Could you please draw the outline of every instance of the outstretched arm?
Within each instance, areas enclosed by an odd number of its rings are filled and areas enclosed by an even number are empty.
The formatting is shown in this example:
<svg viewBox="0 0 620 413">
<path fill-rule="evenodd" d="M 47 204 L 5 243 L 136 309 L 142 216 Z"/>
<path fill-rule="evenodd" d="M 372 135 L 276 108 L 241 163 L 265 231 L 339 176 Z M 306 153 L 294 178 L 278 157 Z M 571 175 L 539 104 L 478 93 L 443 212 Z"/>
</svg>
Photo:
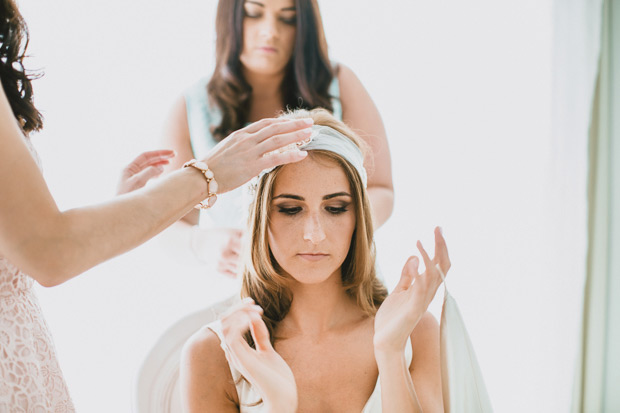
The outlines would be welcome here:
<svg viewBox="0 0 620 413">
<path fill-rule="evenodd" d="M 373 216 L 376 227 L 383 225 L 391 215 L 394 203 L 394 190 L 392 180 L 391 157 L 384 125 L 378 110 L 367 91 L 351 69 L 343 65 L 339 65 L 338 79 L 340 84 L 343 113 L 343 120 L 370 145 L 371 150 L 365 163 L 368 170 L 368 193 L 373 209 Z"/>
<path fill-rule="evenodd" d="M 380 376 L 382 396 L 382 407 L 384 412 L 443 412 L 441 389 L 439 354 L 439 336 L 437 323 L 427 311 L 428 306 L 433 299 L 442 280 L 441 272 L 446 273 L 450 267 L 450 262 L 445 241 L 440 230 L 435 228 L 435 257 L 431 260 L 419 241 L 418 246 L 426 268 L 423 274 L 418 273 L 419 259 L 412 256 L 405 265 L 398 285 L 382 304 L 375 318 L 375 327 L 374 348 Z M 410 336 L 413 352 L 413 360 L 411 365 L 407 366 L 405 360 L 405 346 Z"/>
<path fill-rule="evenodd" d="M 207 186 L 204 177 L 195 168 L 185 168 L 174 172 L 150 186 L 115 198 L 102 204 L 60 212 L 34 160 L 28 150 L 3 90 L 0 86 L 0 193 L 0 254 L 45 286 L 57 285 L 94 266 L 139 245 L 155 235 L 187 213 L 198 202 L 206 197 Z M 212 151 L 205 160 L 214 173 L 222 192 L 227 192 L 243 184 L 267 167 L 303 159 L 305 152 L 280 153 L 263 158 L 264 154 L 291 143 L 305 139 L 310 133 L 302 131 L 310 125 L 303 120 L 289 121 L 266 119 L 255 123 L 232 134 Z"/>
<path fill-rule="evenodd" d="M 164 170 L 165 174 L 171 172 L 181 167 L 187 161 L 193 158 L 194 156 L 191 144 L 185 99 L 182 95 L 174 103 L 169 114 L 164 127 L 162 146 L 174 150 L 176 154 L 175 158 L 171 160 L 171 163 Z M 191 225 L 197 225 L 199 220 L 199 211 L 195 210 L 189 212 L 183 217 L 183 221 Z"/>
</svg>

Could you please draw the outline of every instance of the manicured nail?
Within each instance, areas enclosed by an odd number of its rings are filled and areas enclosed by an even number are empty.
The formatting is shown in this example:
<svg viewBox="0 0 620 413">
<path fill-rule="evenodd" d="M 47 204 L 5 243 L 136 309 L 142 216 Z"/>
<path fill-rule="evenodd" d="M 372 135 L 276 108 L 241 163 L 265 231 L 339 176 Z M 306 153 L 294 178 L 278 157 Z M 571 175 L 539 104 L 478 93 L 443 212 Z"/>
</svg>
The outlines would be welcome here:
<svg viewBox="0 0 620 413">
<path fill-rule="evenodd" d="M 306 151 L 301 151 L 301 149 L 298 153 L 300 158 L 305 158 L 308 154 L 308 152 Z"/>
<path fill-rule="evenodd" d="M 311 125 L 314 124 L 314 120 L 311 118 L 304 118 L 303 121 L 307 124 Z"/>
</svg>

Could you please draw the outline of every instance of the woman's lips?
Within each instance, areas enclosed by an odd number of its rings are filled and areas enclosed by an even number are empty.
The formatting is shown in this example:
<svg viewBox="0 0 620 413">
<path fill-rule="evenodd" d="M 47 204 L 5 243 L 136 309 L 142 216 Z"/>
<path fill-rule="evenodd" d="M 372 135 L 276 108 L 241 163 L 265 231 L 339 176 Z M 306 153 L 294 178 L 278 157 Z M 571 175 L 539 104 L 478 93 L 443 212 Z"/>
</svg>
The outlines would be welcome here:
<svg viewBox="0 0 620 413">
<path fill-rule="evenodd" d="M 319 261 L 328 257 L 329 256 L 328 254 L 318 253 L 301 253 L 296 255 L 306 260 L 314 262 Z"/>
<path fill-rule="evenodd" d="M 268 53 L 277 53 L 277 49 L 273 47 L 263 46 L 264 47 L 259 47 L 258 49 L 263 52 Z"/>
</svg>

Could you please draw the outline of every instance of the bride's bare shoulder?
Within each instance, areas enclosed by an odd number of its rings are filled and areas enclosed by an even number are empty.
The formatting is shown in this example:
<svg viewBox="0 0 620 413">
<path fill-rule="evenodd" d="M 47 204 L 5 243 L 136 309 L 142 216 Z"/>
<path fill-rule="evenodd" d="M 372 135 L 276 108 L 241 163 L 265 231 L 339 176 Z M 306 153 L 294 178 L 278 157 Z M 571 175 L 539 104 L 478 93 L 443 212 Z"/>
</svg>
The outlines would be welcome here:
<svg viewBox="0 0 620 413">
<path fill-rule="evenodd" d="M 181 358 L 180 376 L 182 397 L 186 406 L 193 406 L 199 411 L 198 405 L 204 403 L 205 406 L 217 406 L 224 411 L 239 411 L 232 409 L 238 406 L 238 397 L 228 362 L 220 344 L 220 340 L 216 333 L 205 325 L 188 339 L 183 348 Z"/>
</svg>

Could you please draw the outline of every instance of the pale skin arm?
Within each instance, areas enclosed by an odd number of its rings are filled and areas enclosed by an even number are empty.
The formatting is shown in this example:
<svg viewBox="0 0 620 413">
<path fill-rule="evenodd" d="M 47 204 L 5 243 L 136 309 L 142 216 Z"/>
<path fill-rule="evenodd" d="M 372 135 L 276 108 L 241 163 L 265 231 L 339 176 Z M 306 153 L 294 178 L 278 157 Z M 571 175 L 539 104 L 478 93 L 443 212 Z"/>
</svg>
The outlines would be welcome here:
<svg viewBox="0 0 620 413">
<path fill-rule="evenodd" d="M 45 286 L 55 286 L 108 259 L 134 248 L 149 239 L 180 218 L 199 201 L 205 198 L 207 189 L 204 177 L 194 167 L 178 170 L 151 186 L 115 198 L 105 203 L 66 211 L 59 210 L 36 164 L 27 148 L 2 88 L 0 89 L 0 194 L 0 254 Z M 303 154 L 291 152 L 265 157 L 261 154 L 300 140 L 302 128 L 308 128 L 300 122 L 296 125 L 272 119 L 260 121 L 232 134 L 233 140 L 214 149 L 207 159 L 220 184 L 221 192 L 226 192 L 242 184 L 270 164 L 286 163 L 303 159 Z"/>
<path fill-rule="evenodd" d="M 435 229 L 435 257 L 431 260 L 419 241 L 418 246 L 426 268 L 423 274 L 418 273 L 419 259 L 412 256 L 405 265 L 399 283 L 381 306 L 375 318 L 374 348 L 381 381 L 382 411 L 387 413 L 396 412 L 443 412 L 441 384 L 439 346 L 439 329 L 436 321 L 427 311 L 428 306 L 434 297 L 442 279 L 437 266 L 446 274 L 451 266 L 445 241 L 439 228 Z M 413 353 L 412 366 L 406 366 L 404 350 L 408 336 L 410 337 Z"/>
<path fill-rule="evenodd" d="M 371 149 L 369 155 L 372 159 L 367 159 L 365 164 L 369 166 L 368 183 L 368 193 L 373 209 L 374 226 L 379 227 L 385 223 L 392 213 L 394 202 L 394 191 L 392 179 L 391 157 L 384 125 L 380 115 L 370 96 L 356 75 L 346 66 L 339 64 L 338 76 L 343 114 L 343 120 L 369 144 Z"/>
</svg>

